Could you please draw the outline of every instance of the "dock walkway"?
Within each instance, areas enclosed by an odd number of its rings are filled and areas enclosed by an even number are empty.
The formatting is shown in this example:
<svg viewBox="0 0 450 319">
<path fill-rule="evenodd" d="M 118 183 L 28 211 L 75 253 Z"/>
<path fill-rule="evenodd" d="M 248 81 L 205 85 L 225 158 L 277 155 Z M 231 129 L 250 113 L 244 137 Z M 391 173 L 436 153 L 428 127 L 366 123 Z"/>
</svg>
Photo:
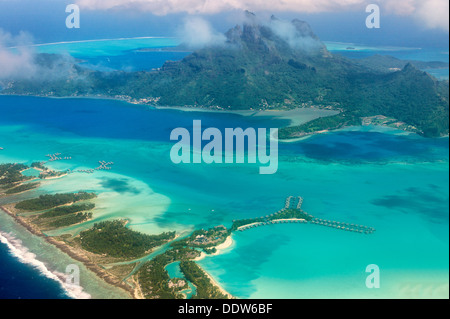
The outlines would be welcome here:
<svg viewBox="0 0 450 319">
<path fill-rule="evenodd" d="M 287 210 L 299 210 L 300 212 L 303 202 L 303 198 L 299 196 L 290 196 L 286 198 L 284 208 L 273 214 L 267 215 L 263 218 L 267 220 L 260 222 L 256 222 L 238 227 L 237 230 L 242 232 L 247 230 L 259 227 L 277 224 L 298 223 L 305 224 L 309 223 L 315 225 L 328 227 L 346 231 L 364 234 L 372 234 L 375 232 L 375 228 L 367 226 L 350 223 L 336 221 L 317 218 L 302 211 L 302 212 L 308 220 L 296 218 L 275 219 L 277 215 L 281 214 Z"/>
</svg>

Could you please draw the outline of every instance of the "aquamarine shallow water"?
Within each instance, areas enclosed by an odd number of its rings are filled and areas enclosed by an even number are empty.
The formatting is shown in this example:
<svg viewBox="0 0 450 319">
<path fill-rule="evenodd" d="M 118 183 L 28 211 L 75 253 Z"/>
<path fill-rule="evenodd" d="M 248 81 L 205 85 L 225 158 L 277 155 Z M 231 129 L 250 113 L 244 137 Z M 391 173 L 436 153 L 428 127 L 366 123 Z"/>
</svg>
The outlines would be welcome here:
<svg viewBox="0 0 450 319">
<path fill-rule="evenodd" d="M 142 37 L 138 38 L 129 38 L 107 39 L 40 44 L 31 47 L 35 52 L 40 53 L 58 54 L 69 55 L 80 60 L 79 64 L 89 68 L 103 71 L 122 70 L 133 71 L 148 70 L 162 66 L 166 60 L 178 61 L 185 57 L 190 52 L 181 52 L 177 50 L 171 51 L 170 49 L 180 44 L 180 40 L 176 38 L 152 37 Z M 163 51 L 159 50 L 164 47 Z"/>
<path fill-rule="evenodd" d="M 34 45 L 38 53 L 61 54 L 69 54 L 75 57 L 114 56 L 123 54 L 126 51 L 136 50 L 144 48 L 149 48 L 176 47 L 180 42 L 180 40 L 175 38 L 153 37 L 140 37 L 138 38 L 99 39 L 95 40 L 79 41 L 39 44 Z"/>
<path fill-rule="evenodd" d="M 378 230 L 374 235 L 367 236 L 307 225 L 281 225 L 234 234 L 235 247 L 221 255 L 204 259 L 199 263 L 233 294 L 241 298 L 366 297 L 403 297 L 413 294 L 416 286 L 431 287 L 434 295 L 448 294 L 448 228 L 448 139 L 427 139 L 390 130 L 372 127 L 361 130 L 349 130 L 317 136 L 300 142 L 280 145 L 280 163 L 277 175 L 259 175 L 256 165 L 174 165 L 169 158 L 171 144 L 168 139 L 171 129 L 178 126 L 188 127 L 193 119 L 201 119 L 204 126 L 226 127 L 277 126 L 286 122 L 266 118 L 244 117 L 239 115 L 147 109 L 113 101 L 81 99 L 49 99 L 22 97 L 0 97 L 1 112 L 0 127 L 1 145 L 0 162 L 18 161 L 27 163 L 45 159 L 45 155 L 59 152 L 73 157 L 71 161 L 53 162 L 50 166 L 61 169 L 95 168 L 98 160 L 114 161 L 113 170 L 92 175 L 77 173 L 59 180 L 47 181 L 39 190 L 23 194 L 21 198 L 62 191 L 90 190 L 98 192 L 96 219 L 129 218 L 131 228 L 150 233 L 173 229 L 179 232 L 222 224 L 229 225 L 233 219 L 265 215 L 282 208 L 285 196 L 300 195 L 305 198 L 303 209 L 318 217 L 372 226 Z M 365 267 L 373 262 L 382 269 L 382 289 L 370 290 L 365 287 Z M 66 230 L 75 234 L 83 228 L 75 227 Z"/>
<path fill-rule="evenodd" d="M 128 294 L 122 290 L 109 285 L 86 268 L 80 262 L 75 261 L 55 247 L 44 240 L 29 233 L 25 228 L 18 226 L 10 216 L 0 212 L 0 259 L 1 263 L 0 270 L 0 299 L 37 299 L 74 298 L 81 299 L 90 298 L 123 299 L 129 298 Z M 80 270 L 80 287 L 66 286 L 65 274 L 67 265 L 77 265 Z"/>
<path fill-rule="evenodd" d="M 447 164 L 428 164 L 418 165 L 392 164 L 380 166 L 370 165 L 343 168 L 339 165 L 327 166 L 308 164 L 309 172 L 301 174 L 301 166 L 291 165 L 299 172 L 291 174 L 293 179 L 303 180 L 299 193 L 305 197 L 304 209 L 315 216 L 373 226 L 377 229 L 375 234 L 368 236 L 344 232 L 312 225 L 280 225 L 255 229 L 234 235 L 236 247 L 227 254 L 203 260 L 199 263 L 215 276 L 230 292 L 245 298 L 266 298 L 272 296 L 288 298 L 335 298 L 418 297 L 419 293 L 413 289 L 421 286 L 420 295 L 425 288 L 432 287 L 429 297 L 448 294 L 448 212 L 448 190 L 444 185 L 447 181 L 446 170 Z M 377 264 L 381 268 L 382 280 L 381 289 L 370 290 L 365 287 L 365 267 L 370 264 Z"/>
<path fill-rule="evenodd" d="M 81 65 L 91 68 L 105 71 L 116 70 L 123 70 L 132 71 L 147 70 L 160 67 L 166 60 L 177 61 L 185 57 L 190 52 L 180 52 L 175 49 L 172 53 L 169 48 L 174 48 L 182 42 L 180 38 L 149 37 L 129 38 L 107 39 L 39 44 L 32 47 L 37 53 L 66 54 L 82 60 Z M 448 48 L 438 49 L 434 48 L 382 46 L 375 46 L 330 41 L 324 43 L 332 53 L 339 54 L 352 58 L 364 58 L 375 54 L 388 55 L 401 59 L 407 60 L 436 61 L 449 62 L 449 55 Z M 449 79 L 449 68 L 425 70 L 439 79 Z M 165 49 L 160 52 L 161 47 Z"/>
<path fill-rule="evenodd" d="M 60 180 L 45 181 L 39 190 L 25 193 L 13 199 L 0 199 L 0 204 L 48 193 L 84 190 L 96 191 L 99 195 L 94 221 L 115 218 L 129 218 L 132 229 L 150 233 L 172 230 L 180 232 L 230 223 L 233 219 L 260 216 L 279 210 L 288 195 L 301 195 L 305 199 L 303 209 L 318 217 L 371 226 L 377 229 L 374 235 L 367 236 L 308 225 L 280 225 L 233 234 L 234 246 L 220 255 L 206 258 L 199 263 L 228 291 L 240 298 L 396 297 L 448 297 L 448 199 L 448 138 L 426 139 L 392 130 L 373 127 L 353 129 L 317 136 L 300 142 L 280 145 L 280 162 L 277 174 L 269 176 L 259 175 L 255 165 L 174 165 L 170 160 L 169 134 L 174 127 L 190 127 L 194 119 L 200 119 L 205 127 L 281 127 L 287 122 L 275 119 L 224 114 L 157 110 L 112 101 L 81 99 L 46 99 L 26 97 L 0 97 L 0 148 L 0 162 L 31 162 L 46 159 L 45 155 L 58 152 L 72 156 L 72 160 L 50 163 L 56 169 L 85 169 L 97 167 L 99 160 L 114 161 L 113 170 L 94 174 L 72 174 Z M 149 63 L 136 60 L 137 48 L 170 44 L 154 43 L 150 45 L 132 41 L 114 43 L 72 45 L 72 54 L 87 57 L 90 62 L 100 59 L 102 66 L 112 68 L 124 66 L 103 58 L 131 56 L 136 69 L 148 69 Z M 40 245 L 4 216 L 0 229 L 24 239 L 24 244 L 38 254 Z M 381 270 L 381 289 L 366 289 L 365 284 L 367 264 L 378 264 Z M 52 265 L 52 258 L 59 253 L 46 246 L 42 258 L 52 270 L 63 271 L 66 261 Z M 95 297 L 106 296 L 105 290 L 89 278 L 84 290 Z M 403 54 L 402 58 L 416 58 L 422 51 L 389 49 L 389 54 Z M 93 223 L 48 234 L 76 233 Z M 425 60 L 445 56 L 444 52 L 431 51 Z M 362 48 L 364 53 L 376 52 L 375 48 Z M 124 295 L 114 291 L 111 298 Z"/>
<path fill-rule="evenodd" d="M 336 54 L 340 54 L 347 57 L 356 59 L 368 57 L 376 54 L 393 56 L 399 59 L 407 60 L 430 61 L 439 61 L 449 63 L 449 53 L 448 48 L 440 48 L 402 47 L 396 47 L 390 46 L 386 47 L 380 46 L 376 47 L 372 46 L 349 43 L 333 42 L 326 42 L 328 50 Z M 424 70 L 440 80 L 449 80 L 449 67 L 440 69 L 426 69 Z"/>
<path fill-rule="evenodd" d="M 165 268 L 167 271 L 170 278 L 179 278 L 184 279 L 186 280 L 180 268 L 180 262 L 175 262 L 166 266 Z M 192 283 L 188 281 L 189 288 L 182 292 L 186 294 L 186 298 L 189 299 L 196 294 L 196 288 Z"/>
</svg>

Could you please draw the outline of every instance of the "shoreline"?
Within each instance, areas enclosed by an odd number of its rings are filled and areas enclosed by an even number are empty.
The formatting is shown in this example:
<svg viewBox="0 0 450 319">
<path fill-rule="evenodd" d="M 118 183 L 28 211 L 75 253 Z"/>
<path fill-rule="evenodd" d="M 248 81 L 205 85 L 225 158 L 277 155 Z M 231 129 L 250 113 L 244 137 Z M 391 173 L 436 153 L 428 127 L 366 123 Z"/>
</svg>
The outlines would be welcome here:
<svg viewBox="0 0 450 319">
<path fill-rule="evenodd" d="M 340 110 L 316 107 L 297 107 L 290 109 L 258 109 L 236 110 L 232 110 L 201 106 L 163 106 L 151 104 L 131 98 L 119 97 L 100 95 L 65 96 L 53 96 L 24 94 L 4 94 L 0 92 L 0 97 L 4 96 L 19 97 L 32 97 L 54 99 L 80 99 L 107 100 L 125 103 L 131 106 L 141 106 L 157 110 L 170 110 L 186 112 L 197 112 L 223 114 L 234 114 L 246 117 L 272 117 L 281 120 L 285 120 L 291 122 L 286 127 L 295 126 L 309 122 L 314 119 L 321 117 L 334 115 L 340 113 Z M 299 118 L 300 114 L 298 113 L 306 113 L 307 111 L 328 113 L 330 114 L 319 116 L 306 119 L 306 120 Z"/>
<path fill-rule="evenodd" d="M 173 110 L 185 112 L 198 112 L 222 114 L 233 114 L 240 115 L 245 117 L 268 118 L 272 117 L 281 120 L 289 121 L 290 123 L 285 127 L 297 126 L 311 121 L 312 120 L 322 117 L 332 116 L 340 113 L 340 110 L 331 109 L 323 107 L 297 107 L 290 109 L 257 109 L 239 110 L 217 109 L 204 107 L 182 106 L 153 106 L 143 103 L 135 102 L 134 105 L 146 105 L 158 110 Z M 324 113 L 322 114 L 315 114 L 318 116 L 314 116 L 310 113 Z"/>
<path fill-rule="evenodd" d="M 226 291 L 213 277 L 203 268 L 199 265 L 197 264 L 199 267 L 210 280 L 213 285 L 218 288 L 220 292 L 226 296 L 227 296 L 228 299 L 236 299 L 233 295 Z"/>
<path fill-rule="evenodd" d="M 149 104 L 145 102 L 137 100 L 133 100 L 131 97 L 127 98 L 123 98 L 101 95 L 69 96 L 52 96 L 25 94 L 4 94 L 0 92 L 0 96 L 25 97 L 45 98 L 54 99 L 79 99 L 108 100 L 121 102 L 131 106 L 142 106 L 157 110 L 171 110 L 187 112 L 196 112 L 234 114 L 246 117 L 272 117 L 276 119 L 289 121 L 291 123 L 281 128 L 295 127 L 312 121 L 318 118 L 332 116 L 340 113 L 341 109 L 334 109 L 315 107 L 298 107 L 291 109 L 260 109 L 238 110 L 217 109 L 201 106 L 161 106 Z M 313 136 L 331 132 L 335 132 L 349 127 L 328 130 L 328 129 L 310 133 L 300 136 L 287 139 L 279 139 L 272 136 L 270 138 L 282 143 L 295 143 Z M 331 113 L 327 115 L 318 116 L 306 119 L 301 119 L 299 113 L 307 111 L 321 111 Z M 397 129 L 406 133 L 415 134 L 422 136 L 418 132 L 399 129 Z M 449 137 L 450 134 L 434 137 L 437 138 Z M 377 126 L 391 128 L 382 124 Z M 365 125 L 360 125 L 352 127 L 365 127 Z"/>
<path fill-rule="evenodd" d="M 19 225 L 31 234 L 41 238 L 58 249 L 72 259 L 82 263 L 85 267 L 100 279 L 106 283 L 116 288 L 119 288 L 124 291 L 133 299 L 144 299 L 140 286 L 137 280 L 138 279 L 131 275 L 131 282 L 136 286 L 134 287 L 117 278 L 105 269 L 91 261 L 82 250 L 70 246 L 65 243 L 50 236 L 45 235 L 38 227 L 28 222 L 21 216 L 17 215 L 8 208 L 2 205 L 0 206 L 0 210 L 9 216 Z M 216 246 L 217 252 L 210 255 L 202 252 L 200 256 L 192 260 L 195 262 L 203 259 L 208 256 L 212 257 L 221 254 L 223 250 L 231 247 L 234 243 L 230 234 L 225 241 L 225 242 Z M 228 292 L 215 280 L 213 276 L 197 263 L 196 263 L 210 280 L 212 284 L 219 289 L 219 291 L 230 299 L 236 299 L 233 295 Z"/>
<path fill-rule="evenodd" d="M 226 290 L 214 279 L 212 275 L 207 272 L 202 266 L 197 263 L 197 261 L 200 261 L 207 257 L 210 257 L 220 255 L 223 251 L 224 250 L 230 248 L 234 243 L 233 238 L 232 240 L 232 235 L 230 235 L 226 238 L 225 242 L 215 247 L 218 250 L 213 254 L 209 254 L 209 255 L 202 251 L 200 256 L 192 260 L 193 261 L 197 264 L 197 265 L 205 274 L 210 280 L 213 285 L 218 288 L 221 293 L 225 295 L 230 299 L 237 299 L 233 295 Z"/>
<path fill-rule="evenodd" d="M 234 242 L 231 235 L 227 237 L 224 243 L 220 244 L 214 248 L 218 249 L 216 250 L 218 251 L 214 254 L 216 255 L 220 254 L 222 251 L 230 247 L 231 247 Z"/>
<path fill-rule="evenodd" d="M 129 294 L 131 298 L 136 299 L 135 289 L 125 283 L 114 277 L 105 270 L 96 264 L 89 260 L 89 258 L 81 252 L 58 240 L 52 237 L 47 236 L 40 231 L 36 226 L 32 225 L 27 222 L 21 217 L 17 215 L 12 212 L 7 208 L 3 206 L 0 206 L 0 210 L 2 211 L 14 219 L 15 222 L 25 228 L 29 232 L 33 235 L 44 239 L 48 243 L 54 246 L 67 255 L 71 258 L 77 261 L 82 263 L 86 268 L 92 272 L 98 277 L 107 283 L 114 287 L 119 288 L 125 291 Z"/>
<path fill-rule="evenodd" d="M 231 247 L 232 246 L 234 242 L 232 238 L 232 235 L 229 235 L 223 243 L 218 245 L 214 247 L 217 251 L 216 252 L 211 254 L 206 254 L 203 250 L 201 253 L 197 258 L 193 259 L 194 262 L 203 260 L 204 258 L 214 256 L 220 255 L 223 251 L 224 250 Z"/>
</svg>

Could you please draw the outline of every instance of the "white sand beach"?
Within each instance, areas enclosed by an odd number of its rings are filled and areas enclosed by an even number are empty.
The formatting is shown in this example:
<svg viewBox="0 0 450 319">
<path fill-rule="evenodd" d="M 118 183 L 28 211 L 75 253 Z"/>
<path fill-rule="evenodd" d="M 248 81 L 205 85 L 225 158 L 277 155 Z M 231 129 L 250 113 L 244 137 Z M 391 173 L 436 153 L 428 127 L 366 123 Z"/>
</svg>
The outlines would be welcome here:
<svg viewBox="0 0 450 319">
<path fill-rule="evenodd" d="M 223 243 L 215 247 L 217 249 L 216 253 L 212 254 L 207 254 L 203 252 L 202 252 L 200 256 L 195 259 L 194 260 L 194 261 L 198 261 L 202 260 L 207 257 L 215 256 L 220 254 L 226 249 L 230 248 L 233 244 L 234 242 L 231 235 L 226 238 L 227 239 Z M 212 276 L 199 265 L 200 268 L 211 281 L 213 285 L 214 285 L 220 290 L 222 294 L 223 294 L 229 297 L 227 298 L 233 299 L 234 297 L 223 288 Z"/>
<path fill-rule="evenodd" d="M 229 299 L 234 299 L 234 297 L 223 288 L 211 275 L 202 268 L 200 267 L 208 278 L 211 280 L 212 284 L 218 288 L 222 294 L 226 295 Z"/>
<path fill-rule="evenodd" d="M 193 260 L 195 261 L 199 261 L 202 260 L 207 257 L 212 256 L 216 256 L 221 254 L 225 250 L 229 248 L 233 245 L 234 242 L 231 235 L 226 238 L 225 242 L 222 243 L 215 247 L 217 251 L 215 253 L 211 254 L 206 254 L 205 252 L 201 252 L 201 255 Z"/>
</svg>

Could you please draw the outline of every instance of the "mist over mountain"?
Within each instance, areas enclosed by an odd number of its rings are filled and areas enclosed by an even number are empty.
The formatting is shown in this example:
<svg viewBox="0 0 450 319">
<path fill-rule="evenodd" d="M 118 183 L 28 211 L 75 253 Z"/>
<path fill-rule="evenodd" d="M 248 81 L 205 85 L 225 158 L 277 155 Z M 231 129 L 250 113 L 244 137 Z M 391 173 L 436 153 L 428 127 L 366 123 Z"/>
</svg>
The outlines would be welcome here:
<svg viewBox="0 0 450 319">
<path fill-rule="evenodd" d="M 224 109 L 258 109 L 306 107 L 324 107 L 342 110 L 341 114 L 331 120 L 333 124 L 326 128 L 336 128 L 346 125 L 359 125 L 362 117 L 377 115 L 389 116 L 415 127 L 419 133 L 428 136 L 438 136 L 448 134 L 449 103 L 448 98 L 448 81 L 439 81 L 407 62 L 403 64 L 391 59 L 372 59 L 364 61 L 355 61 L 331 54 L 306 22 L 296 19 L 289 21 L 278 20 L 274 15 L 269 21 L 260 21 L 253 13 L 245 12 L 245 22 L 232 28 L 216 41 L 219 37 L 205 33 L 199 49 L 180 61 L 174 62 L 168 61 L 159 69 L 146 72 L 97 72 L 77 67 L 80 79 L 73 75 L 65 81 L 55 81 L 45 79 L 41 81 L 25 80 L 8 82 L 3 93 L 54 96 L 80 96 L 97 95 L 127 99 L 163 106 L 196 106 Z M 291 133 L 286 131 L 286 138 Z"/>
</svg>

